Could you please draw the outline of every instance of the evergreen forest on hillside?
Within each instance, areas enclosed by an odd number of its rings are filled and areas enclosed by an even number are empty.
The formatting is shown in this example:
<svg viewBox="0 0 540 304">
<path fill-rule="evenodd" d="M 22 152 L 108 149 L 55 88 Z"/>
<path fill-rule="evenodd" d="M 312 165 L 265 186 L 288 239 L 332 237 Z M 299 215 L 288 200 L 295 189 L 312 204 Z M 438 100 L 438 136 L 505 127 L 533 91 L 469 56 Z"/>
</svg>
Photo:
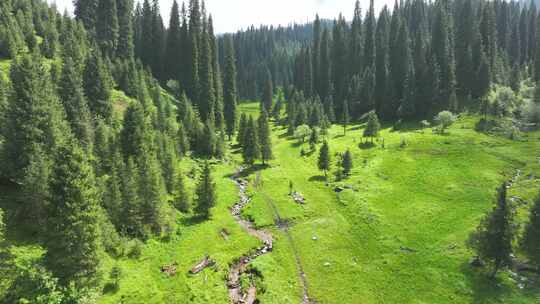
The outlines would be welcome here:
<svg viewBox="0 0 540 304">
<path fill-rule="evenodd" d="M 174 0 L 171 8 L 161 8 L 159 0 L 73 0 L 74 12 L 64 12 L 43 0 L 1 0 L 0 5 L 0 304 L 225 303 L 510 303 L 540 303 L 540 6 L 536 0 L 402 0 L 376 11 L 374 0 L 350 2 L 354 9 L 330 20 L 313 15 L 313 22 L 302 24 L 248 26 L 234 33 L 219 34 L 213 20 L 221 11 L 209 11 L 204 0 Z"/>
</svg>

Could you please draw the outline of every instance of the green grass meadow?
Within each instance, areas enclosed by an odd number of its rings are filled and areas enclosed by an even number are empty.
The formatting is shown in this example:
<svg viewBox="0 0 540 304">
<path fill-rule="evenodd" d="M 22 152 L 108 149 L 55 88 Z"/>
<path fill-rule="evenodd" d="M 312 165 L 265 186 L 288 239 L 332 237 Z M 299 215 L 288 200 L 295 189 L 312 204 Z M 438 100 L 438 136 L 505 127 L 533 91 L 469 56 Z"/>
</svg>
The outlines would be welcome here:
<svg viewBox="0 0 540 304">
<path fill-rule="evenodd" d="M 461 117 L 443 136 L 413 125 L 406 125 L 402 131 L 394 131 L 386 125 L 373 148 L 362 144 L 363 125 L 351 125 L 344 136 L 342 126 L 334 126 L 327 137 L 331 151 L 333 168 L 327 183 L 317 167 L 318 150 L 301 157 L 301 148 L 309 152 L 309 144 L 304 146 L 286 135 L 286 129 L 273 126 L 274 159 L 267 168 L 257 167 L 247 178 L 251 181 L 258 180 L 258 187 L 251 186 L 249 191 L 253 198 L 242 214 L 253 221 L 257 227 L 272 230 L 275 239 L 274 251 L 255 260 L 252 265 L 263 274 L 260 303 L 299 303 L 303 294 L 297 263 L 303 267 L 307 278 L 309 297 L 319 303 L 349 303 L 353 304 L 394 303 L 434 304 L 441 303 L 540 303 L 540 285 L 538 277 L 530 277 L 530 283 L 520 289 L 507 271 L 500 273 L 496 281 L 487 278 L 488 269 L 474 269 L 468 264 L 473 254 L 466 246 L 466 240 L 486 212 L 492 208 L 496 187 L 520 170 L 522 175 L 509 193 L 532 203 L 540 188 L 540 132 L 525 133 L 519 142 L 474 131 L 478 116 Z M 209 221 L 197 222 L 189 216 L 178 216 L 176 233 L 168 240 L 154 239 L 146 243 L 139 258 L 106 259 L 102 270 L 106 273 L 116 264 L 122 268 L 119 290 L 105 293 L 98 302 L 104 304 L 135 303 L 229 303 L 225 279 L 229 265 L 237 258 L 259 246 L 260 242 L 243 231 L 230 214 L 229 208 L 238 200 L 238 190 L 230 178 L 241 162 L 241 155 L 232 148 L 227 161 L 213 165 L 219 200 Z M 22 260 L 38 258 L 42 251 L 32 242 L 18 242 L 17 233 L 8 233 L 14 254 Z M 339 155 L 349 149 L 353 154 L 354 168 L 350 178 L 335 182 L 334 172 L 338 167 Z M 217 267 L 192 276 L 187 271 L 206 254 L 217 261 Z M 186 173 L 199 171 L 200 163 L 187 159 L 178 164 L 185 173 L 189 189 L 193 190 L 197 177 Z M 306 205 L 296 204 L 288 195 L 290 182 L 306 199 Z M 160 272 L 161 266 L 178 262 L 178 275 L 170 277 Z M 240 104 L 241 112 L 256 115 L 260 106 L 256 102 Z M 14 194 L 4 190 L 0 198 L 0 207 L 8 207 Z M 519 220 L 522 224 L 528 217 L 529 205 L 519 205 Z M 276 226 L 277 215 L 288 224 L 288 233 Z M 231 233 L 225 240 L 220 233 L 223 228 Z M 126 99 L 120 94 L 115 94 L 115 99 Z M 337 194 L 335 187 L 345 190 Z"/>
</svg>

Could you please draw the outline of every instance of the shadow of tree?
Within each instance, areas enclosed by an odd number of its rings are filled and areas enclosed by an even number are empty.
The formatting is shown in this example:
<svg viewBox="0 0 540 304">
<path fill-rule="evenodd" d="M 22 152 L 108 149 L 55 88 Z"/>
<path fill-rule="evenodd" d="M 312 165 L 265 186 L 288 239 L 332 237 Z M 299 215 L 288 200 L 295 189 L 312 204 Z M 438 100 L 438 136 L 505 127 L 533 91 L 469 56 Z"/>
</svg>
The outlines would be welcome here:
<svg viewBox="0 0 540 304">
<path fill-rule="evenodd" d="M 377 146 L 376 145 L 376 144 L 372 142 L 363 142 L 359 144 L 358 147 L 363 150 L 371 149 Z"/>
<path fill-rule="evenodd" d="M 461 270 L 465 277 L 472 291 L 473 297 L 473 302 L 471 303 L 478 304 L 504 303 L 504 298 L 512 292 L 512 288 L 500 279 L 497 277 L 491 279 L 486 268 L 478 269 L 474 269 L 467 263 L 462 263 Z"/>
<path fill-rule="evenodd" d="M 325 176 L 317 175 L 315 176 L 313 176 L 308 179 L 308 181 L 313 182 L 322 182 L 326 181 L 326 177 Z"/>
</svg>

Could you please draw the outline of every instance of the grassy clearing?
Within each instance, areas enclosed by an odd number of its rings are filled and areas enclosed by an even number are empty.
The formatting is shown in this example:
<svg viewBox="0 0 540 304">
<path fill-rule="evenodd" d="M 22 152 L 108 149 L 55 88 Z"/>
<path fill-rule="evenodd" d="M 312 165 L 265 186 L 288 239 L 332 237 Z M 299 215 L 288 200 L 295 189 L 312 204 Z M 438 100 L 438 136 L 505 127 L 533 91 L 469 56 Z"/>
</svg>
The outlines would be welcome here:
<svg viewBox="0 0 540 304">
<path fill-rule="evenodd" d="M 520 290 L 507 273 L 501 273 L 497 282 L 490 281 L 482 271 L 470 268 L 468 262 L 473 254 L 465 247 L 465 241 L 485 212 L 491 208 L 496 186 L 520 169 L 521 177 L 510 193 L 530 202 L 537 195 L 540 184 L 540 132 L 528 133 L 520 142 L 474 132 L 476 117 L 461 118 L 445 135 L 432 134 L 431 129 L 421 130 L 412 125 L 406 126 L 403 131 L 394 132 L 388 126 L 382 132 L 385 148 L 380 143 L 370 148 L 360 145 L 363 125 L 350 126 L 345 137 L 341 126 L 333 126 L 328 137 L 333 159 L 333 168 L 337 168 L 338 154 L 350 149 L 353 154 L 355 166 L 350 178 L 336 183 L 332 177 L 328 186 L 316 166 L 317 152 L 301 158 L 302 145 L 284 135 L 285 129 L 274 127 L 273 138 L 275 158 L 270 167 L 260 171 L 260 185 L 249 189 L 254 198 L 243 213 L 259 226 L 271 230 L 275 236 L 274 251 L 255 260 L 252 265 L 262 272 L 265 292 L 259 296 L 262 303 L 299 303 L 302 293 L 294 252 L 296 248 L 308 280 L 310 296 L 321 303 L 537 303 L 540 296 L 540 286 L 532 284 Z M 228 208 L 238 200 L 237 189 L 230 179 L 242 157 L 234 151 L 228 162 L 214 166 L 214 177 L 218 187 L 219 200 L 210 221 L 196 222 L 189 217 L 179 216 L 177 233 L 168 240 L 151 240 L 145 245 L 139 258 L 106 259 L 102 270 L 106 275 L 114 265 L 120 266 L 123 272 L 119 290 L 104 294 L 98 303 L 229 303 L 224 279 L 231 261 L 261 244 L 241 229 L 231 216 Z M 42 253 L 36 242 L 17 232 L 21 227 L 8 226 L 8 236 L 18 263 L 38 258 Z M 217 261 L 217 270 L 208 269 L 193 277 L 186 272 L 206 254 Z M 189 188 L 193 190 L 199 169 L 197 162 L 187 159 L 180 162 Z M 307 205 L 297 205 L 288 195 L 290 182 L 306 197 Z M 275 211 L 290 224 L 291 243 L 284 232 L 275 226 Z M 13 191 L 0 191 L 0 207 L 7 208 L 15 201 Z M 178 262 L 178 275 L 170 278 L 160 272 L 161 266 Z M 258 103 L 240 104 L 241 111 L 255 115 L 258 111 Z M 523 221 L 528 217 L 528 206 L 520 205 L 518 218 Z M 222 239 L 220 232 L 225 227 L 231 234 L 228 240 Z M 340 193 L 333 192 L 337 185 L 346 189 Z M 254 182 L 257 175 L 255 171 L 247 178 Z M 0 295 L 5 285 L 0 284 Z M 402 140 L 408 144 L 401 148 Z"/>
<path fill-rule="evenodd" d="M 540 290 L 537 284 L 520 291 L 506 274 L 500 274 L 500 282 L 491 282 L 481 273 L 470 268 L 467 263 L 473 254 L 464 246 L 469 233 L 474 229 L 485 212 L 490 209 L 496 188 L 503 179 L 511 177 L 517 169 L 523 170 L 522 177 L 511 193 L 530 201 L 538 193 L 540 166 L 540 133 L 530 133 L 521 143 L 474 132 L 475 117 L 463 118 L 451 128 L 448 135 L 433 134 L 430 130 L 417 130 L 412 126 L 404 132 L 393 132 L 387 127 L 382 133 L 387 147 L 359 148 L 363 126 L 352 126 L 345 137 L 341 127 L 337 126 L 331 130 L 329 140 L 335 166 L 338 158 L 335 154 L 350 149 L 354 156 L 355 168 L 349 179 L 326 186 L 321 173 L 316 168 L 317 152 L 307 157 L 300 157 L 301 146 L 283 136 L 286 130 L 276 129 L 274 133 L 275 158 L 271 168 L 261 172 L 263 182 L 262 191 L 273 199 L 281 215 L 294 223 L 291 230 L 301 256 L 310 285 L 310 293 L 321 303 L 535 303 L 540 295 Z M 271 225 L 271 219 L 264 204 L 255 203 L 245 212 L 261 226 Z M 308 201 L 305 206 L 296 205 L 287 195 L 289 179 Z M 336 194 L 332 188 L 338 185 L 353 189 Z M 520 206 L 521 219 L 526 218 L 527 206 Z M 255 202 L 264 200 L 263 194 L 255 193 Z M 399 148 L 402 140 L 408 143 L 407 147 Z"/>
</svg>

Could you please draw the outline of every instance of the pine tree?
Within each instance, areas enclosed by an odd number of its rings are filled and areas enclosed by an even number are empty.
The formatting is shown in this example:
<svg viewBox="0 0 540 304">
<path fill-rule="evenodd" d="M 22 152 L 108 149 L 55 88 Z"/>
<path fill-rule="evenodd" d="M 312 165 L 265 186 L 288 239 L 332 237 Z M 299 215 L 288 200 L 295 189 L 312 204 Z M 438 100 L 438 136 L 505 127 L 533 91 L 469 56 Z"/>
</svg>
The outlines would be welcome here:
<svg viewBox="0 0 540 304">
<path fill-rule="evenodd" d="M 133 158 L 129 158 L 125 169 L 122 175 L 122 180 L 121 189 L 122 193 L 121 212 L 123 216 L 123 219 L 121 223 L 122 227 L 122 232 L 132 237 L 144 238 L 145 234 L 143 224 L 142 210 L 141 201 L 138 193 L 139 177 L 138 169 Z"/>
<path fill-rule="evenodd" d="M 501 267 L 510 266 L 512 262 L 511 256 L 512 252 L 512 243 L 515 237 L 515 230 L 513 221 L 514 217 L 514 212 L 513 208 L 507 200 L 507 190 L 508 186 L 506 182 L 498 189 L 496 206 L 482 221 L 476 232 L 472 234 L 469 240 L 469 246 L 474 249 L 480 258 L 493 262 L 494 266 L 492 277 L 496 275 L 498 271 Z"/>
<path fill-rule="evenodd" d="M 196 203 L 195 212 L 204 219 L 208 219 L 210 216 L 210 209 L 214 207 L 217 201 L 216 186 L 212 179 L 210 166 L 208 162 L 206 162 L 196 190 Z"/>
<path fill-rule="evenodd" d="M 127 159 L 130 157 L 139 157 L 143 152 L 143 147 L 145 138 L 145 130 L 148 126 L 141 104 L 137 102 L 129 105 L 124 115 L 123 126 L 120 135 L 123 155 Z"/>
<path fill-rule="evenodd" d="M 70 134 L 65 131 L 68 127 L 63 119 L 61 105 L 55 95 L 51 80 L 47 71 L 38 55 L 24 55 L 13 63 L 11 67 L 10 77 L 12 89 L 4 115 L 6 121 L 2 126 L 4 142 L 1 151 L 3 160 L 1 164 L 4 176 L 19 182 L 24 179 L 25 171 L 29 165 L 33 153 L 38 149 L 46 155 L 52 155 L 57 147 L 61 144 L 65 136 Z"/>
<path fill-rule="evenodd" d="M 244 113 L 242 113 L 240 118 L 238 134 L 237 135 L 237 140 L 238 144 L 242 147 L 244 146 L 244 141 L 245 135 L 247 128 L 248 119 L 246 114 Z"/>
<path fill-rule="evenodd" d="M 525 229 L 523 237 L 521 241 L 521 247 L 528 257 L 536 266 L 540 268 L 540 195 L 539 195 L 534 205 L 531 209 L 528 223 Z"/>
<path fill-rule="evenodd" d="M 375 102 L 377 111 L 381 112 L 385 101 L 387 81 L 388 65 L 388 52 L 389 44 L 388 46 L 389 36 L 389 13 L 385 6 L 378 19 L 376 37 L 377 41 L 376 45 L 375 80 Z"/>
<path fill-rule="evenodd" d="M 264 165 L 269 160 L 273 158 L 272 148 L 271 133 L 270 127 L 268 119 L 268 115 L 264 109 L 258 119 L 258 134 L 259 144 L 261 152 L 261 159 Z"/>
<path fill-rule="evenodd" d="M 97 39 L 103 55 L 107 56 L 110 58 L 114 57 L 118 45 L 119 31 L 119 27 L 117 9 L 116 0 L 99 0 L 96 14 L 97 18 L 96 23 L 96 31 Z"/>
<path fill-rule="evenodd" d="M 118 37 L 117 56 L 124 59 L 129 59 L 133 58 L 134 54 L 134 43 L 133 20 L 133 0 L 116 0 L 118 14 L 118 18 L 119 30 Z"/>
<path fill-rule="evenodd" d="M 64 106 L 68 121 L 70 122 L 71 128 L 75 136 L 84 147 L 89 147 L 92 143 L 93 139 L 91 117 L 87 101 L 84 95 L 82 84 L 81 74 L 76 69 L 72 60 L 69 57 L 64 59 L 62 74 L 58 87 L 59 95 Z"/>
<path fill-rule="evenodd" d="M 182 172 L 177 172 L 173 194 L 173 204 L 176 209 L 181 212 L 185 213 L 189 212 L 190 208 L 190 201 L 189 196 L 186 189 L 184 180 Z"/>
<path fill-rule="evenodd" d="M 61 284 L 66 285 L 71 282 L 85 285 L 98 276 L 99 262 L 99 245 L 98 220 L 99 196 L 93 171 L 84 152 L 73 142 L 59 149 L 55 156 L 55 163 L 50 184 L 50 202 L 48 209 L 47 236 L 44 244 L 47 249 L 45 256 L 45 264 L 60 280 Z"/>
<path fill-rule="evenodd" d="M 328 144 L 325 140 L 320 150 L 318 160 L 318 169 L 324 171 L 325 177 L 327 177 L 327 174 L 330 169 L 330 164 L 331 160 L 330 157 L 330 153 Z"/>
<path fill-rule="evenodd" d="M 90 109 L 94 115 L 97 115 L 108 121 L 112 119 L 113 112 L 111 98 L 111 82 L 106 71 L 99 52 L 95 51 L 87 60 L 83 76 L 84 90 L 85 94 L 88 99 L 88 102 Z"/>
<path fill-rule="evenodd" d="M 210 47 L 210 40 L 207 21 L 205 16 L 203 16 L 203 26 L 200 43 L 200 62 L 199 66 L 200 86 L 198 105 L 200 115 L 202 120 L 205 121 L 209 119 L 214 120 L 214 109 L 215 103 L 214 80 L 212 55 L 212 51 Z"/>
<path fill-rule="evenodd" d="M 98 5 L 99 0 L 75 0 L 74 2 L 75 10 L 75 14 L 76 18 L 82 22 L 87 30 L 91 33 L 95 33 L 96 20 Z"/>
<path fill-rule="evenodd" d="M 370 0 L 370 5 L 368 14 L 366 18 L 365 27 L 366 34 L 365 34 L 364 57 L 364 64 L 366 68 L 372 68 L 375 63 L 375 38 L 376 24 L 374 8 L 374 0 Z"/>
<path fill-rule="evenodd" d="M 264 91 L 262 98 L 262 105 L 261 109 L 262 109 L 267 112 L 267 113 L 271 111 L 273 103 L 273 85 L 272 76 L 269 70 L 267 70 L 266 76 L 266 80 L 265 84 Z"/>
<path fill-rule="evenodd" d="M 254 119 L 250 116 L 246 125 L 242 147 L 243 147 L 242 155 L 245 163 L 249 165 L 254 165 L 255 160 L 259 158 L 261 153 L 260 148 L 258 134 L 257 125 Z"/>
<path fill-rule="evenodd" d="M 343 170 L 343 174 L 347 176 L 349 175 L 353 167 L 353 162 L 352 155 L 349 149 L 344 153 L 343 158 L 341 164 Z"/>
<path fill-rule="evenodd" d="M 344 100 L 342 110 L 342 115 L 341 122 L 343 126 L 344 130 L 344 135 L 346 135 L 346 131 L 349 123 L 350 121 L 349 110 L 348 101 L 346 100 Z"/>
<path fill-rule="evenodd" d="M 224 85 L 224 114 L 226 126 L 226 132 L 230 139 L 236 130 L 237 116 L 237 85 L 236 80 L 237 76 L 236 67 L 236 63 L 234 46 L 231 35 L 225 38 L 225 56 Z"/>
<path fill-rule="evenodd" d="M 164 213 L 165 203 L 165 189 L 159 164 L 155 153 L 145 147 L 137 162 L 139 167 L 138 191 L 138 195 L 141 201 L 141 217 L 142 221 L 145 225 L 145 236 L 149 236 L 151 233 L 159 236 L 163 231 L 166 224 L 165 222 L 166 218 Z"/>
<path fill-rule="evenodd" d="M 170 80 L 178 80 L 180 77 L 181 67 L 181 63 L 180 59 L 182 55 L 180 16 L 178 4 L 176 0 L 173 3 L 170 15 L 170 21 L 169 26 L 167 32 L 167 36 L 165 50 L 164 67 L 165 79 Z"/>
<path fill-rule="evenodd" d="M 185 85 L 188 97 L 197 104 L 199 100 L 199 57 L 201 30 L 201 14 L 198 0 L 190 0 L 189 5 L 189 51 L 186 55 L 190 60 L 186 70 L 186 72 L 189 76 L 188 81 Z"/>
<path fill-rule="evenodd" d="M 364 137 L 369 137 L 373 142 L 373 138 L 378 136 L 381 126 L 378 118 L 376 113 L 372 111 L 368 115 L 368 120 L 366 128 L 364 131 Z"/>
<path fill-rule="evenodd" d="M 330 47 L 331 40 L 329 30 L 326 28 L 324 29 L 321 44 L 320 69 L 319 73 L 320 89 L 319 93 L 321 97 L 333 96 L 331 88 L 332 87 L 331 80 L 331 65 L 330 56 L 331 52 Z"/>
</svg>

